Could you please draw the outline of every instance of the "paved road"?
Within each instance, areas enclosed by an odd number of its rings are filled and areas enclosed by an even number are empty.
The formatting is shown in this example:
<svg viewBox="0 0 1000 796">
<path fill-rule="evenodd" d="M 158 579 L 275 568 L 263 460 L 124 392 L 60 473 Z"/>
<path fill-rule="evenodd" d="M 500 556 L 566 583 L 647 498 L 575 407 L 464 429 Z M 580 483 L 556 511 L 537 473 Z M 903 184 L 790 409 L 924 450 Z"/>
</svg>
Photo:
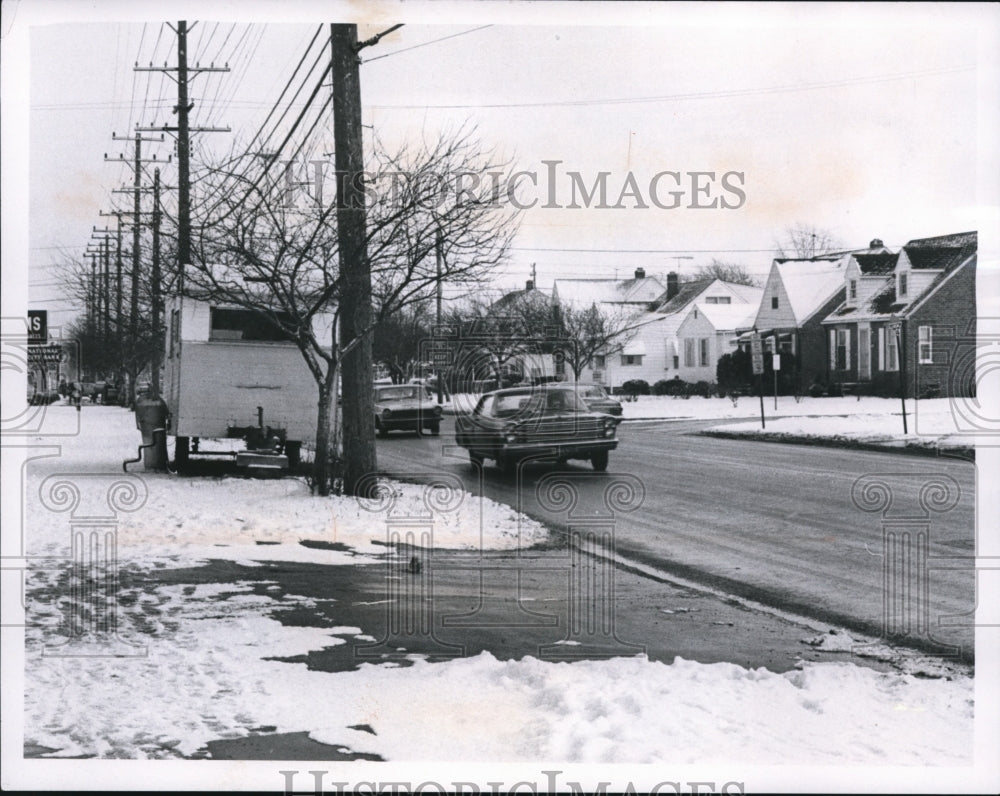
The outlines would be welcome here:
<svg viewBox="0 0 1000 796">
<path fill-rule="evenodd" d="M 616 552 L 626 560 L 702 583 L 779 608 L 927 649 L 943 651 L 942 644 L 955 645 L 966 661 L 973 656 L 974 573 L 964 566 L 974 549 L 975 467 L 967 461 L 898 454 L 710 438 L 691 433 L 708 423 L 626 423 L 620 428 L 620 443 L 607 474 L 595 474 L 586 463 L 571 463 L 557 471 L 548 466 L 527 465 L 515 480 L 488 464 L 480 474 L 473 469 L 461 449 L 455 447 L 450 419 L 437 438 L 399 434 L 378 442 L 379 466 L 390 475 L 419 478 L 420 473 L 443 472 L 462 478 L 468 490 L 508 504 L 564 532 L 607 529 L 608 499 L 618 508 L 613 521 Z M 576 502 L 571 506 L 563 500 L 572 492 Z"/>
</svg>

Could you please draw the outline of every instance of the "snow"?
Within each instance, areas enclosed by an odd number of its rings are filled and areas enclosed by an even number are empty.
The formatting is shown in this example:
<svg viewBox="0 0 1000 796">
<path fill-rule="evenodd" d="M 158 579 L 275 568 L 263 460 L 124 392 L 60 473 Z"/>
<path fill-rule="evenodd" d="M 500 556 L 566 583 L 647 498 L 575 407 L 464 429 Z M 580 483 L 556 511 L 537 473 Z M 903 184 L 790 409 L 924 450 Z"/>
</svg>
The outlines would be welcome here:
<svg viewBox="0 0 1000 796">
<path fill-rule="evenodd" d="M 782 674 L 725 663 L 703 664 L 679 658 L 668 664 L 637 657 L 557 663 L 535 659 L 499 660 L 489 653 L 434 664 L 413 655 L 413 664 L 367 663 L 347 672 L 309 671 L 304 664 L 274 660 L 372 637 L 342 621 L 328 628 L 286 626 L 266 614 L 275 603 L 253 589 L 269 583 L 264 568 L 259 581 L 207 586 L 141 586 L 119 593 L 121 638 L 146 649 L 139 657 L 59 657 L 41 653 L 61 615 L 61 604 L 35 600 L 59 581 L 59 570 L 32 570 L 26 587 L 39 622 L 25 630 L 24 739 L 66 757 L 181 759 L 217 739 L 246 736 L 273 726 L 275 732 L 307 732 L 315 740 L 396 761 L 561 761 L 581 763 L 670 763 L 970 765 L 973 758 L 973 679 L 962 675 L 932 679 L 878 672 L 849 662 L 802 664 L 801 669 Z M 141 473 L 150 494 L 140 510 L 120 516 L 119 565 L 135 570 L 195 565 L 209 557 L 240 562 L 306 561 L 340 567 L 371 563 L 386 553 L 380 516 L 351 498 L 313 498 L 298 479 L 185 478 Z M 32 444 L 60 445 L 62 455 L 34 460 L 27 469 L 28 510 L 24 520 L 25 552 L 30 555 L 68 556 L 67 516 L 38 508 L 38 490 L 49 476 L 121 476 L 121 460 L 133 455 L 138 437 L 131 414 L 113 407 L 85 407 L 78 436 L 32 438 Z M 546 540 L 544 527 L 498 504 L 462 493 L 460 508 L 445 518 L 435 516 L 433 545 L 503 549 Z M 418 516 L 425 510 L 421 486 L 387 482 L 401 515 Z M 75 413 L 70 407 L 51 407 L 53 428 L 73 424 Z M 301 546 L 303 540 L 338 542 L 347 549 L 332 550 Z M 350 728 L 369 724 L 375 734 Z"/>
</svg>

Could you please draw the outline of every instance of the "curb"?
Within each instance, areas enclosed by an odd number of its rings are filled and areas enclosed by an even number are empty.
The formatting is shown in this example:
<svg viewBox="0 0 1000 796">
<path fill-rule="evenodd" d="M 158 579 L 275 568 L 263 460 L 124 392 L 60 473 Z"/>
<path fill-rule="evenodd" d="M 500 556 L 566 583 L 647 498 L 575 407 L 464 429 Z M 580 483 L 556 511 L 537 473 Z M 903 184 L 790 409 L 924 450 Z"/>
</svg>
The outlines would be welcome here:
<svg viewBox="0 0 1000 796">
<path fill-rule="evenodd" d="M 828 447 L 925 456 L 937 458 L 945 457 L 975 461 L 975 448 L 967 446 L 945 447 L 936 447 L 929 444 L 922 444 L 907 443 L 903 445 L 893 445 L 840 438 L 816 437 L 759 432 L 749 432 L 743 433 L 712 430 L 703 430 L 695 433 L 705 436 L 729 439 Z"/>
</svg>

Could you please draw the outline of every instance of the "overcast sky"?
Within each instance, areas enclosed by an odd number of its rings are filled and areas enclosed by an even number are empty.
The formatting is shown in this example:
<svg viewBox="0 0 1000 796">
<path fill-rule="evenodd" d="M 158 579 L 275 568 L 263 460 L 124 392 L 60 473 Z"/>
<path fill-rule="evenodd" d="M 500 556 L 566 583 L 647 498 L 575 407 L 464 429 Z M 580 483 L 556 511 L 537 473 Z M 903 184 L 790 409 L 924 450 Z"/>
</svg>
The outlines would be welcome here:
<svg viewBox="0 0 1000 796">
<path fill-rule="evenodd" d="M 362 53 L 361 83 L 366 131 L 396 143 L 474 123 L 484 141 L 501 149 L 522 169 L 539 175 L 521 196 L 538 204 L 527 211 L 503 284 L 521 284 L 535 263 L 540 287 L 559 277 L 691 270 L 717 256 L 766 275 L 776 241 L 791 224 L 804 223 L 829 231 L 847 247 L 862 246 L 875 236 L 896 247 L 909 239 L 979 228 L 987 237 L 997 228 L 997 7 L 958 4 L 661 6 L 535 3 L 435 4 L 382 5 L 362 23 L 362 39 L 403 20 L 405 27 Z M 50 268 L 66 252 L 82 252 L 102 212 L 128 204 L 130 197 L 110 192 L 131 183 L 131 170 L 102 160 L 132 151 L 128 142 L 111 140 L 142 125 L 171 123 L 177 87 L 161 73 L 133 71 L 134 63 L 176 64 L 176 36 L 164 23 L 165 4 L 75 3 L 4 3 L 4 282 L 13 281 L 12 263 L 29 264 L 31 306 L 51 309 L 53 326 L 71 317 Z M 316 30 L 337 4 L 285 3 L 275 21 L 273 4 L 240 6 L 206 1 L 170 4 L 169 19 L 196 23 L 188 41 L 191 62 L 229 64 L 231 72 L 199 74 L 192 83 L 196 125 L 232 127 L 232 133 L 201 133 L 195 141 L 195 158 L 249 139 L 260 129 Z M 572 202 L 570 171 L 589 188 L 605 171 L 609 208 L 552 208 Z M 145 148 L 166 159 L 170 142 Z M 559 161 L 553 181 L 543 161 Z M 164 180 L 175 180 L 173 165 L 164 167 Z"/>
</svg>

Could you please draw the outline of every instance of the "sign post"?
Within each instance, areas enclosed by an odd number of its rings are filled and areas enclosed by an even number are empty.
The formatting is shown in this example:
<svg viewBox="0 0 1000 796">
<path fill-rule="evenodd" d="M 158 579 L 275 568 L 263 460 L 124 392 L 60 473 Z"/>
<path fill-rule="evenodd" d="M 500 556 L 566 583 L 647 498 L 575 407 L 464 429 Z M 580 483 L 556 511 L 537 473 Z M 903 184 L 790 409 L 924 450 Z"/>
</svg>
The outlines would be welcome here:
<svg viewBox="0 0 1000 796">
<path fill-rule="evenodd" d="M 778 372 L 780 369 L 780 354 L 776 353 L 773 356 L 773 368 L 772 366 L 774 377 L 774 408 L 777 412 L 778 382 Z"/>
<path fill-rule="evenodd" d="M 762 429 L 766 427 L 764 412 L 763 397 L 762 375 L 764 370 L 763 363 L 763 356 L 762 343 L 760 335 L 755 329 L 750 337 L 753 372 L 758 377 L 758 389 L 760 401 L 761 417 Z"/>
<path fill-rule="evenodd" d="M 895 345 L 899 375 L 899 387 L 902 410 L 902 414 L 904 435 L 908 434 L 907 420 L 905 400 L 905 386 L 906 382 L 905 371 L 905 352 L 902 343 L 902 326 L 901 322 L 896 322 L 889 325 L 889 330 Z"/>
</svg>

